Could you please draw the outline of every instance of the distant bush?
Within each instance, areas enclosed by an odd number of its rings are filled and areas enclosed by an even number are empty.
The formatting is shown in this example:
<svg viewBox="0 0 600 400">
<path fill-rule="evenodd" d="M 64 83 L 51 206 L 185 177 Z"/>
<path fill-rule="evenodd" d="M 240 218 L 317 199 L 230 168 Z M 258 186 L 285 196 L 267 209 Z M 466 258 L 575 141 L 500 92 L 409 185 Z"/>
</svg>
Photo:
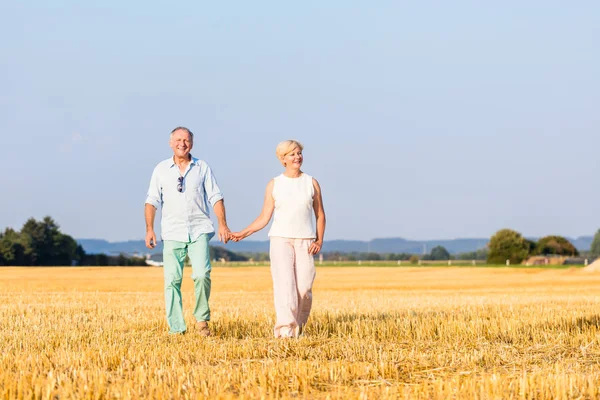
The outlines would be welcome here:
<svg viewBox="0 0 600 400">
<path fill-rule="evenodd" d="M 589 254 L 593 257 L 600 257 L 600 229 L 599 229 L 594 236 L 591 246 Z"/>
<path fill-rule="evenodd" d="M 9 228 L 0 234 L 0 265 L 29 266 L 68 266 L 81 261 L 85 254 L 82 247 L 70 236 L 60 232 L 59 226 L 51 217 L 47 216 L 41 221 L 37 221 L 33 218 L 28 219 L 19 232 Z"/>
<path fill-rule="evenodd" d="M 575 246 L 565 238 L 560 236 L 547 236 L 540 239 L 537 243 L 535 250 L 535 255 L 550 255 L 573 256 L 578 256 L 579 253 Z"/>
<path fill-rule="evenodd" d="M 513 264 L 518 264 L 528 257 L 530 253 L 535 247 L 536 244 L 526 239 L 519 233 L 513 230 L 507 229 L 502 229 L 492 236 L 488 245 L 489 249 L 487 262 L 491 264 L 501 264 L 508 260 Z"/>
</svg>

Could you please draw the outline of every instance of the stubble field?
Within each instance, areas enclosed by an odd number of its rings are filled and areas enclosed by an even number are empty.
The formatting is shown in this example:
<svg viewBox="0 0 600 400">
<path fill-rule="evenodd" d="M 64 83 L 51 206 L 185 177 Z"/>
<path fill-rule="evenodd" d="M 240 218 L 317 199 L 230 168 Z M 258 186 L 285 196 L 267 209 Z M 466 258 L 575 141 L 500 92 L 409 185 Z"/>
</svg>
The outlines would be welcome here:
<svg viewBox="0 0 600 400">
<path fill-rule="evenodd" d="M 373 398 L 590 399 L 600 398 L 600 342 L 600 275 L 573 269 L 560 270 L 491 268 L 369 268 L 318 267 L 312 315 L 304 337 L 297 339 L 272 339 L 273 306 L 270 274 L 268 267 L 214 268 L 211 300 L 213 337 L 203 338 L 195 331 L 191 314 L 192 295 L 191 269 L 186 269 L 183 288 L 188 334 L 176 336 L 168 335 L 164 315 L 162 268 L 0 268 L 0 398 L 12 399 L 197 398 Z"/>
</svg>

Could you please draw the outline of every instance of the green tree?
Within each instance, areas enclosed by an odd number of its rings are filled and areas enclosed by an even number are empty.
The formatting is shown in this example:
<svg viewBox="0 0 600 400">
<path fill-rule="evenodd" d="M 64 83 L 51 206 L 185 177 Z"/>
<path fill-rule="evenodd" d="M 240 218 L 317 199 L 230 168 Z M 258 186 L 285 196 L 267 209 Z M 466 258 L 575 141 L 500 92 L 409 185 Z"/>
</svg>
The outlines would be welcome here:
<svg viewBox="0 0 600 400">
<path fill-rule="evenodd" d="M 51 217 L 47 216 L 43 220 L 39 222 L 32 218 L 26 221 L 20 232 L 22 241 L 25 248 L 25 254 L 28 260 L 28 265 L 42 265 L 46 266 L 57 265 L 71 265 L 73 261 L 81 257 L 81 250 L 78 250 L 78 245 L 72 237 L 61 233 L 58 225 Z"/>
<path fill-rule="evenodd" d="M 539 240 L 535 249 L 535 253 L 539 255 L 550 255 L 571 256 L 575 256 L 579 255 L 579 253 L 575 246 L 565 238 L 560 236 L 546 236 Z"/>
<path fill-rule="evenodd" d="M 74 260 L 75 262 L 76 260 L 77 265 L 83 265 L 83 263 L 86 258 L 86 254 L 83 248 L 80 244 L 77 244 L 75 251 Z"/>
<path fill-rule="evenodd" d="M 600 228 L 596 233 L 593 239 L 590 250 L 590 255 L 593 257 L 600 257 Z"/>
<path fill-rule="evenodd" d="M 472 252 L 470 252 L 460 253 L 456 255 L 456 259 L 461 260 L 487 260 L 488 254 L 488 249 L 486 248 L 484 249 L 480 249 L 476 251 Z"/>
<path fill-rule="evenodd" d="M 109 258 L 106 254 L 100 253 L 102 254 L 96 254 L 92 255 L 95 264 L 93 265 L 102 266 L 108 266 L 109 264 Z"/>
<path fill-rule="evenodd" d="M 1 233 L 0 231 L 0 266 L 2 266 L 7 265 L 6 261 L 4 257 L 3 246 L 4 233 Z"/>
<path fill-rule="evenodd" d="M 507 229 L 501 229 L 492 236 L 488 245 L 489 249 L 487 262 L 493 264 L 501 264 L 508 260 L 513 264 L 521 263 L 530 253 L 534 244 L 534 243 L 526 239 L 519 233 L 513 230 Z"/>
<path fill-rule="evenodd" d="M 442 246 L 435 246 L 431 251 L 429 259 L 432 260 L 449 260 L 450 258 L 450 254 L 447 250 L 447 249 Z"/>
<path fill-rule="evenodd" d="M 230 251 L 220 246 L 209 246 L 210 259 L 215 260 L 220 260 L 222 257 L 226 261 L 247 261 L 248 257 Z"/>
<path fill-rule="evenodd" d="M 21 237 L 19 233 L 10 228 L 7 228 L 4 233 L 0 234 L 0 265 L 5 265 L 20 266 L 29 264 L 25 252 L 25 248 L 21 242 Z"/>
<path fill-rule="evenodd" d="M 121 253 L 117 258 L 117 265 L 120 266 L 127 266 L 128 262 L 126 261 L 128 261 L 124 254 Z"/>
</svg>

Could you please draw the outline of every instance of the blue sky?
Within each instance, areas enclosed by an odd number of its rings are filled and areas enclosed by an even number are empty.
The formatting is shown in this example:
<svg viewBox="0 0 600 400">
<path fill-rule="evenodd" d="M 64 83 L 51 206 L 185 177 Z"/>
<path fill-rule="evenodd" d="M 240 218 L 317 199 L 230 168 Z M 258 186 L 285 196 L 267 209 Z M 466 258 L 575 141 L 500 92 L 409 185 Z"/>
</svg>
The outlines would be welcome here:
<svg viewBox="0 0 600 400">
<path fill-rule="evenodd" d="M 433 239 L 488 237 L 505 226 L 531 236 L 558 234 L 569 236 L 592 235 L 598 228 L 600 117 L 600 3 L 592 1 L 569 3 L 556 1 L 454 2 L 343 1 L 194 3 L 53 1 L 0 2 L 0 191 L 0 228 L 20 228 L 27 218 L 52 215 L 65 232 L 77 238 L 101 238 L 113 241 L 140 239 L 144 237 L 143 204 L 153 165 L 169 156 L 168 134 L 174 126 L 187 125 L 196 135 L 194 155 L 209 162 L 225 195 L 230 227 L 238 231 L 259 214 L 267 181 L 282 171 L 273 151 L 279 141 L 293 137 L 306 145 L 304 170 L 321 182 L 328 221 L 326 239 L 368 239 L 386 237 Z M 266 239 L 266 229 L 252 238 Z"/>
</svg>

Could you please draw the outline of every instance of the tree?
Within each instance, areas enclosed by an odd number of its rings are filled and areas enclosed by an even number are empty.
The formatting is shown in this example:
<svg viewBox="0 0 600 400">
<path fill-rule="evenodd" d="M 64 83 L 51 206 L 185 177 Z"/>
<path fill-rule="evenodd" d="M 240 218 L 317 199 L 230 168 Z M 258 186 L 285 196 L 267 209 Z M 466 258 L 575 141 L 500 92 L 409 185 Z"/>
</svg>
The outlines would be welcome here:
<svg viewBox="0 0 600 400">
<path fill-rule="evenodd" d="M 42 265 L 46 266 L 57 265 L 71 265 L 73 261 L 81 260 L 82 249 L 78 249 L 78 244 L 72 237 L 61 233 L 58 225 L 51 217 L 47 216 L 40 223 L 33 218 L 28 219 L 21 230 L 21 241 L 24 247 L 28 265 Z"/>
<path fill-rule="evenodd" d="M 4 234 L 0 232 L 0 266 L 7 265 L 5 260 L 3 250 L 2 252 L 3 247 L 2 245 L 2 241 L 4 237 Z"/>
<path fill-rule="evenodd" d="M 230 251 L 222 247 L 218 246 L 210 246 L 209 248 L 210 258 L 213 260 L 219 260 L 222 258 L 227 261 L 246 261 L 249 259 L 244 256 Z"/>
<path fill-rule="evenodd" d="M 600 257 L 600 228 L 596 233 L 593 239 L 590 250 L 590 255 L 594 257 Z"/>
<path fill-rule="evenodd" d="M 508 229 L 501 229 L 492 236 L 488 245 L 489 249 L 487 262 L 493 264 L 501 264 L 508 260 L 512 263 L 515 264 L 521 263 L 529 255 L 534 243 L 526 239 L 518 232 Z"/>
<path fill-rule="evenodd" d="M 442 246 L 435 246 L 431 251 L 430 256 L 430 260 L 449 260 L 450 258 L 450 254 L 447 250 L 447 249 Z"/>
<path fill-rule="evenodd" d="M 124 254 L 121 253 L 117 258 L 117 265 L 120 266 L 127 266 L 127 259 Z"/>
<path fill-rule="evenodd" d="M 486 248 L 472 252 L 468 252 L 460 253 L 456 255 L 456 259 L 461 260 L 487 260 L 489 250 Z"/>
<path fill-rule="evenodd" d="M 566 238 L 559 236 L 546 236 L 539 240 L 535 249 L 535 253 L 539 255 L 549 255 L 572 256 L 576 256 L 580 254 L 573 244 L 569 242 Z"/>
<path fill-rule="evenodd" d="M 19 233 L 8 227 L 3 234 L 0 234 L 0 265 L 10 265 L 14 266 L 27 265 L 27 258 L 25 254 L 25 248 L 21 242 L 21 237 Z"/>
<path fill-rule="evenodd" d="M 75 251 L 74 261 L 76 261 L 77 265 L 83 265 L 84 259 L 85 261 L 86 255 L 85 251 L 83 248 L 80 244 L 77 244 Z"/>
</svg>

